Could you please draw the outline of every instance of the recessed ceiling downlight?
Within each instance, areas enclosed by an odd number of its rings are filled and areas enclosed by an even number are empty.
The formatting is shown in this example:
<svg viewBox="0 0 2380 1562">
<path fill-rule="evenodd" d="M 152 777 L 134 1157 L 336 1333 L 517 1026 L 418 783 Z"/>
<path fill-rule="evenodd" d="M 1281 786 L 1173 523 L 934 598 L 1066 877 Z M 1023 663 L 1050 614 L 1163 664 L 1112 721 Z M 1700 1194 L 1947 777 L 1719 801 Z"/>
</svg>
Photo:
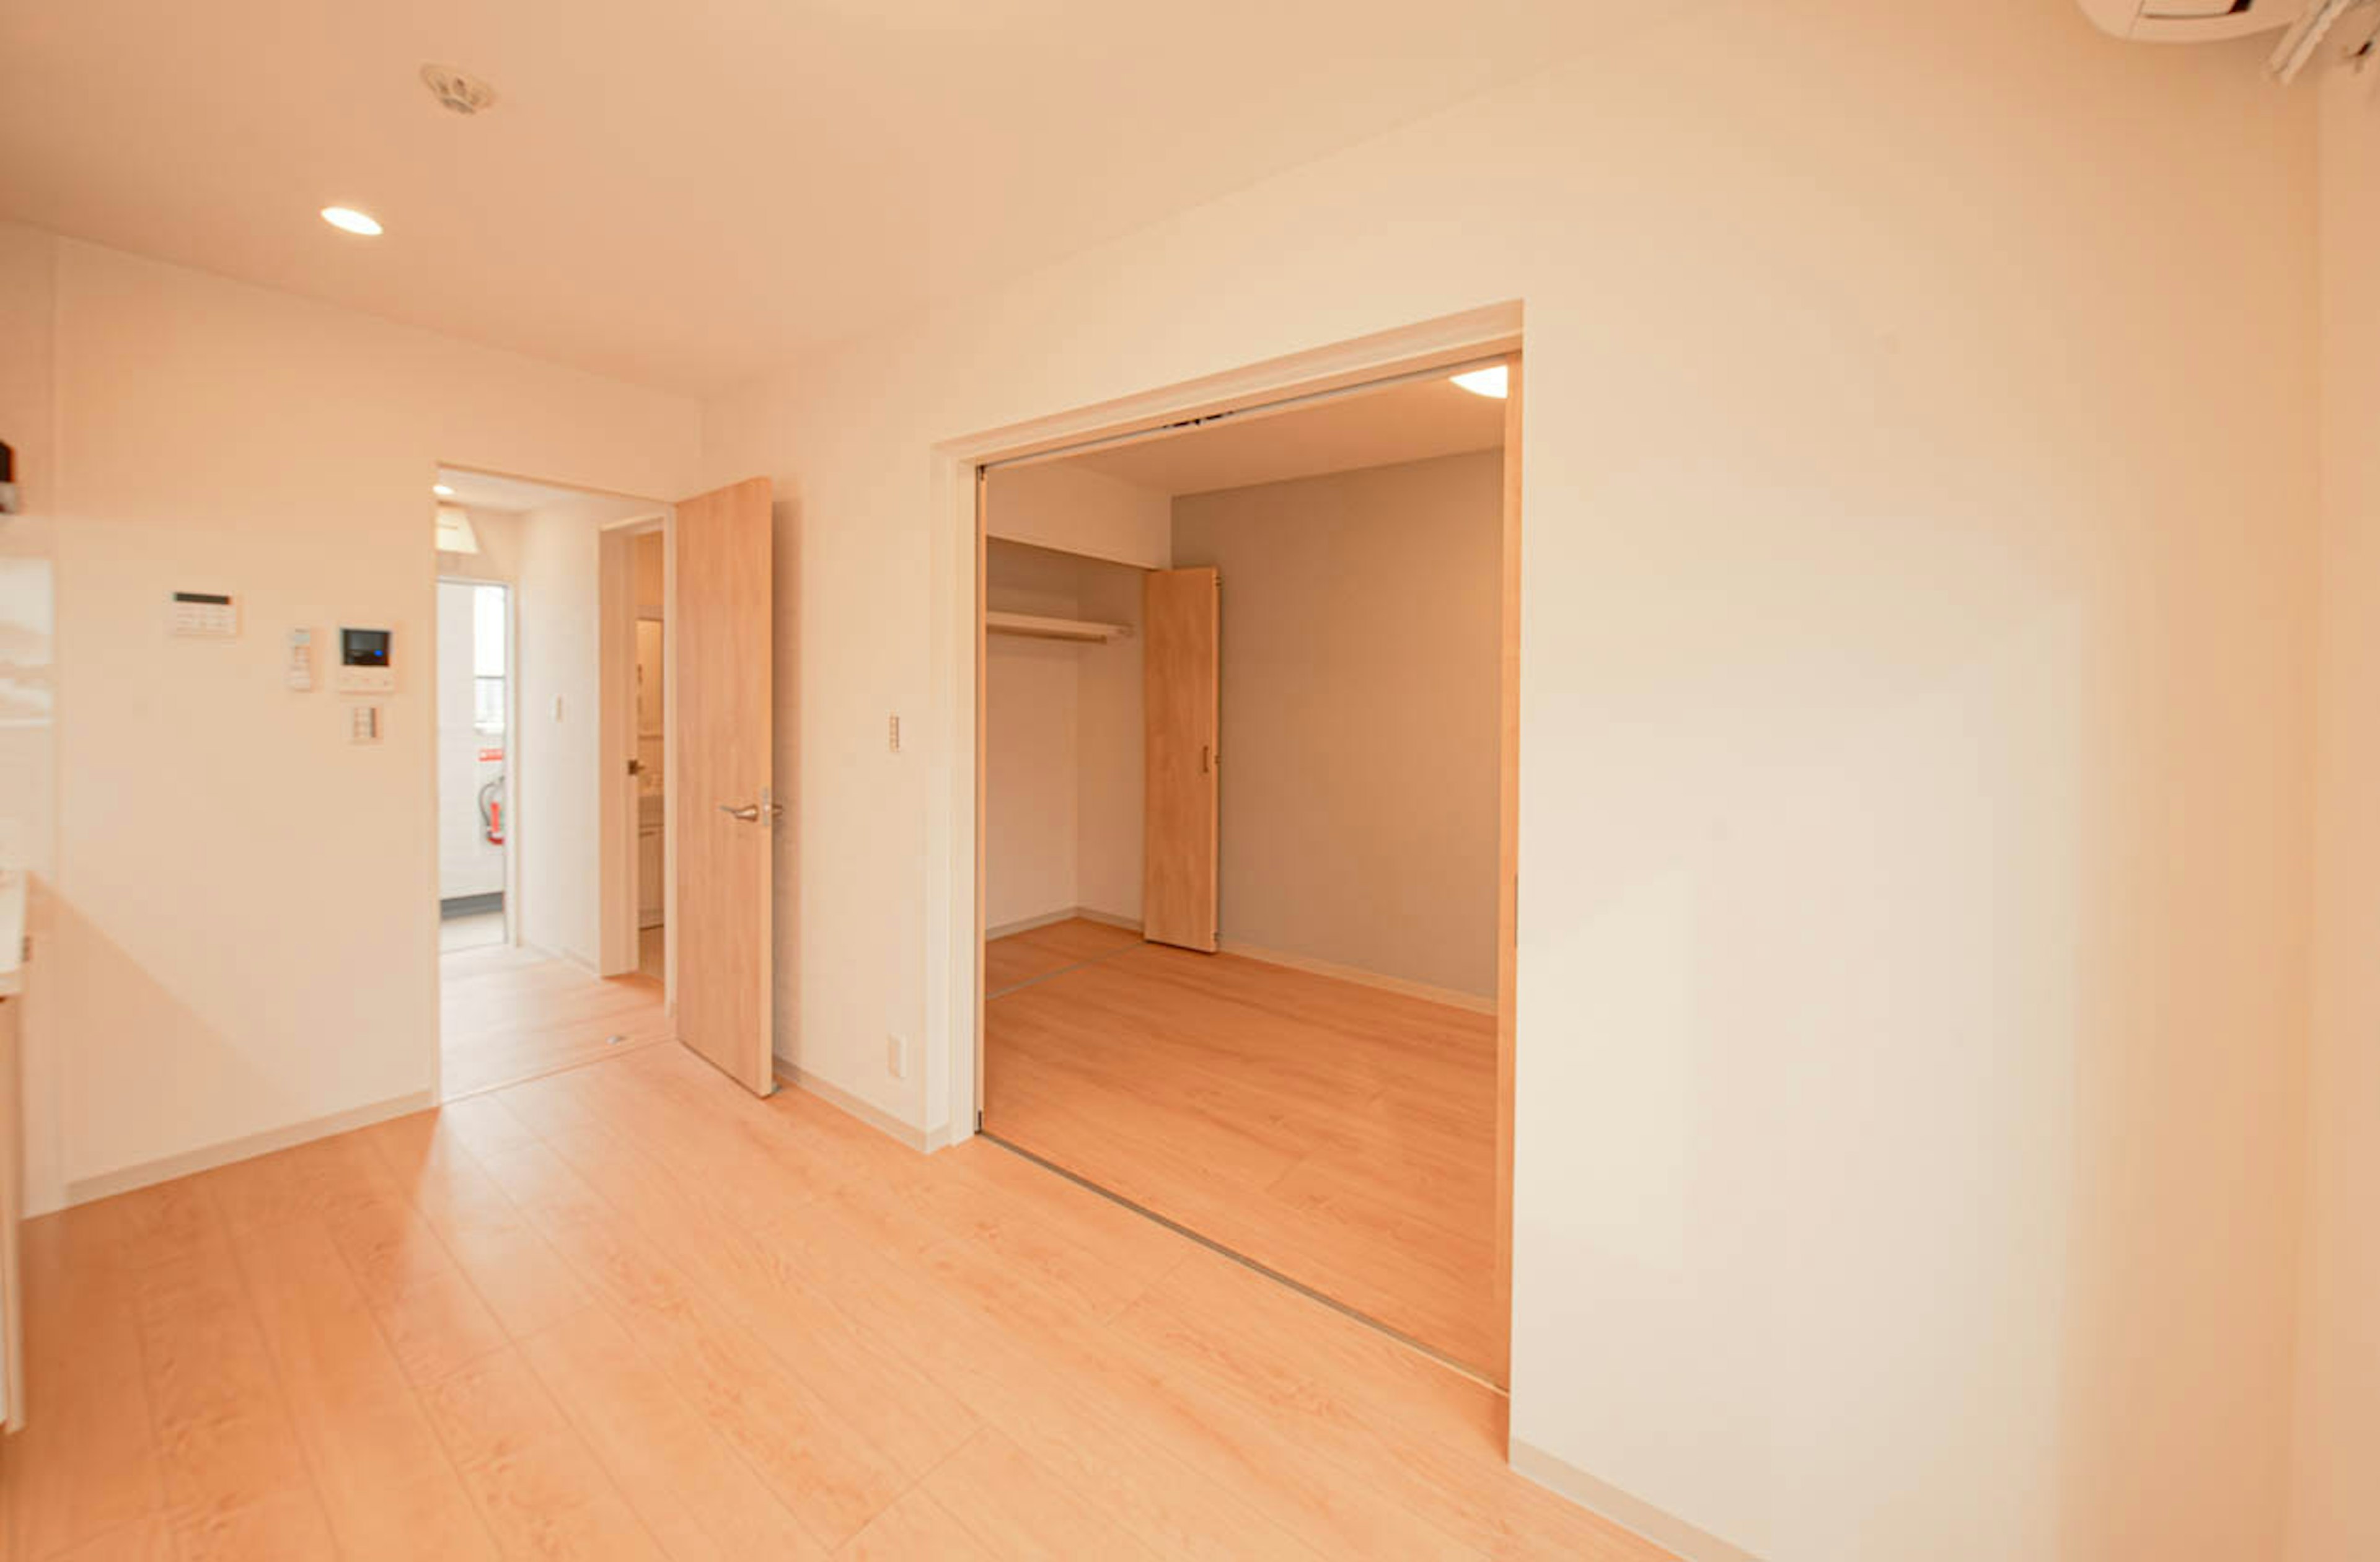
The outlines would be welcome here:
<svg viewBox="0 0 2380 1562">
<path fill-rule="evenodd" d="M 320 215 L 325 222 L 347 233 L 366 236 L 378 236 L 384 231 L 381 223 L 366 212 L 344 206 L 332 206 L 322 209 Z"/>
<path fill-rule="evenodd" d="M 1463 389 L 1475 394 L 1496 399 L 1505 399 L 1508 394 L 1508 366 L 1499 365 L 1452 375 L 1451 381 Z"/>
</svg>

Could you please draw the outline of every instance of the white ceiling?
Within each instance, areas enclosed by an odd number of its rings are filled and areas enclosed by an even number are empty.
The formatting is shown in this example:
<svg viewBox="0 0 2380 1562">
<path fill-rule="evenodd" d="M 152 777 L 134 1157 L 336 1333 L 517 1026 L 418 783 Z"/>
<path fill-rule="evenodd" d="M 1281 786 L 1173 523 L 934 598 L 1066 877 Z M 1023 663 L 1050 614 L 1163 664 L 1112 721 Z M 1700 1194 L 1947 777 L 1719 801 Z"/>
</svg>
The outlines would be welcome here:
<svg viewBox="0 0 2380 1562">
<path fill-rule="evenodd" d="M 1498 448 L 1503 444 L 1505 403 L 1463 391 L 1446 379 L 1435 377 L 1269 414 L 1249 413 L 1186 432 L 1069 458 L 1073 463 L 1136 486 L 1176 496 Z"/>
<path fill-rule="evenodd" d="M 32 0 L 0 7 L 0 215 L 656 385 L 708 391 L 790 363 L 803 351 L 1093 244 L 1577 54 L 1624 11 L 1618 0 L 1205 0 L 1195 7 L 1095 0 L 415 0 L 400 4 L 290 5 L 286 0 Z M 488 79 L 501 101 L 474 119 L 441 109 L 417 79 L 424 62 L 448 63 Z M 328 203 L 367 209 L 388 226 L 375 241 L 336 234 L 315 216 Z"/>
</svg>

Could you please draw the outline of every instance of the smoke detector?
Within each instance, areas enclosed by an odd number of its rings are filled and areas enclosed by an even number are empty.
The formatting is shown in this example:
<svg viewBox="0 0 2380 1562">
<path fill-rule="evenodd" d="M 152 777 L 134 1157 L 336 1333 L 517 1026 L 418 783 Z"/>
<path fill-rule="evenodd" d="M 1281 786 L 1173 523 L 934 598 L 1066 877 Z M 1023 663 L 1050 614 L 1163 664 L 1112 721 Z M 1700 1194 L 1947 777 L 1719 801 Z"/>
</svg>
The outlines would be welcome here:
<svg viewBox="0 0 2380 1562">
<path fill-rule="evenodd" d="M 420 69 L 420 79 L 443 106 L 459 115 L 473 115 L 493 104 L 496 95 L 492 86 L 453 67 L 426 63 Z"/>
</svg>

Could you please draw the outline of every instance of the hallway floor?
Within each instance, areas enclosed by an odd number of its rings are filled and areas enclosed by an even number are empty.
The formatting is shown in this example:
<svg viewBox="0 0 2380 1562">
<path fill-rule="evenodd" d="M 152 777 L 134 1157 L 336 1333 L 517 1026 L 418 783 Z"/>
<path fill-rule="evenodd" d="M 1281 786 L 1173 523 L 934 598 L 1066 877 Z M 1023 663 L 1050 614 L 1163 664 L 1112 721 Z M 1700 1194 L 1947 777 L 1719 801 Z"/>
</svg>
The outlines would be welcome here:
<svg viewBox="0 0 2380 1562">
<path fill-rule="evenodd" d="M 520 948 L 499 945 L 444 954 L 441 959 L 442 1096 L 446 1100 L 583 1064 L 616 1052 L 671 1039 L 674 1034 L 660 982 L 640 975 L 605 979 L 568 962 L 552 960 Z"/>
<path fill-rule="evenodd" d="M 1103 1559 L 1531 1556 L 1636 1562 L 1664 1555 L 1506 1469 L 1500 1394 L 984 1140 L 923 1157 L 797 1089 L 759 1101 L 677 1047 L 651 1047 L 382 1124 L 42 1217 L 25 1230 L 30 1420 L 1 1453 L 0 1517 L 18 1559 L 422 1557 Z"/>
</svg>

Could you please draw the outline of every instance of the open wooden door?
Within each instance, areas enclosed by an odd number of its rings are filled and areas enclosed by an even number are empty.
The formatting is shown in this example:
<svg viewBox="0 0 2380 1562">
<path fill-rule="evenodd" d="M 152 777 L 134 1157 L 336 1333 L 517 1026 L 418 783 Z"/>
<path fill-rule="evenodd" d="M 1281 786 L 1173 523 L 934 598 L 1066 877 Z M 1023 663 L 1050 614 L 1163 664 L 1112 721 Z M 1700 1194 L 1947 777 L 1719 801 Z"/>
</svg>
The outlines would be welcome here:
<svg viewBox="0 0 2380 1562">
<path fill-rule="evenodd" d="M 1218 878 L 1220 576 L 1212 567 L 1151 572 L 1145 579 L 1143 621 L 1146 749 L 1143 923 L 1146 939 L 1212 953 L 1218 946 Z"/>
<path fill-rule="evenodd" d="M 667 785 L 675 817 L 677 1032 L 686 1046 L 758 1095 L 772 1092 L 772 894 L 774 828 L 782 813 L 773 784 L 772 487 L 767 478 L 753 478 L 679 503 L 673 526 L 674 666 L 668 697 L 675 706 L 676 748 Z"/>
</svg>

